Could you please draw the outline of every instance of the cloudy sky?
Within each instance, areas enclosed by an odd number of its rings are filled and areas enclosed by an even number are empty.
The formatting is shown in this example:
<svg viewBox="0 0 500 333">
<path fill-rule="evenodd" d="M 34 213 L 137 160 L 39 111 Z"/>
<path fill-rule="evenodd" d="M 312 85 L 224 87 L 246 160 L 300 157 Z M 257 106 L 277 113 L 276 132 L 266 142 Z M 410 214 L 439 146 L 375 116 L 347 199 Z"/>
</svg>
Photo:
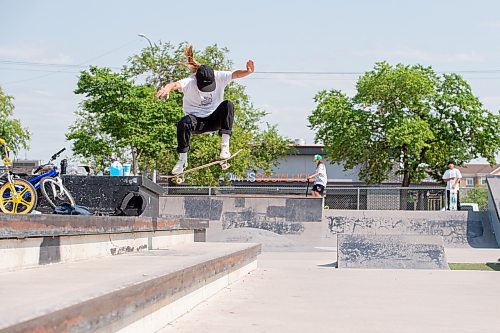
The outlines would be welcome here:
<svg viewBox="0 0 500 333">
<path fill-rule="evenodd" d="M 124 64 L 127 57 L 147 46 L 147 42 L 136 34 L 144 32 L 152 41 L 191 42 L 199 49 L 215 43 L 228 47 L 236 69 L 244 66 L 247 59 L 254 59 L 258 73 L 242 81 L 256 106 L 268 112 L 266 121 L 278 124 L 281 133 L 291 138 L 304 138 L 308 144 L 314 142 L 314 133 L 308 129 L 306 117 L 314 107 L 313 97 L 319 90 L 336 88 L 353 95 L 357 74 L 371 69 L 375 62 L 384 60 L 395 63 L 432 65 L 435 70 L 461 72 L 488 109 L 497 112 L 500 108 L 500 2 L 492 0 L 463 1 L 459 0 L 379 1 L 256 1 L 134 1 L 128 0 L 114 1 L 4 1 L 0 2 L 0 85 L 6 93 L 15 97 L 15 115 L 34 133 L 30 151 L 21 153 L 21 158 L 45 159 L 61 147 L 71 145 L 63 139 L 67 128 L 75 120 L 74 113 L 81 98 L 73 94 L 79 71 L 90 64 L 118 68 Z M 309 72 L 309 74 L 295 74 L 291 72 Z"/>
</svg>

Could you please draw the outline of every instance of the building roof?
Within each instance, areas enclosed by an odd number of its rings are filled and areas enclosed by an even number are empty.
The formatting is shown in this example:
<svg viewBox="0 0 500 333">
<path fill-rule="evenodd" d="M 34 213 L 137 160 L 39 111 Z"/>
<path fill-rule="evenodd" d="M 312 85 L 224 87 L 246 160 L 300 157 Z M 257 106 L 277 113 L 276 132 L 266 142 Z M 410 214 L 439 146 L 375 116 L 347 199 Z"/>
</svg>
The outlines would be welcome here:
<svg viewBox="0 0 500 333">
<path fill-rule="evenodd" d="M 290 145 L 290 146 L 296 149 L 287 155 L 314 155 L 318 154 L 320 155 L 324 155 L 326 154 L 324 150 L 322 145 L 294 145 L 296 144 Z"/>
<path fill-rule="evenodd" d="M 468 164 L 463 167 L 458 167 L 462 174 L 491 174 L 496 170 L 500 168 L 500 164 L 497 164 L 492 166 L 488 164 Z"/>
</svg>

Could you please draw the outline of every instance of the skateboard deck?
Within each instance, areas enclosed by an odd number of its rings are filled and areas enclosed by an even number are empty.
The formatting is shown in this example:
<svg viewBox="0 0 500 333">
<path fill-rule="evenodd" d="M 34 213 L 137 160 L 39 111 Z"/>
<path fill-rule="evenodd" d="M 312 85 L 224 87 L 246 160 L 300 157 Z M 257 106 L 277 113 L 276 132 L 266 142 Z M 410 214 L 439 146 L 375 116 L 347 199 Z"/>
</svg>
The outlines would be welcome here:
<svg viewBox="0 0 500 333">
<path fill-rule="evenodd" d="M 456 211 L 457 209 L 457 204 L 458 198 L 457 193 L 457 189 L 451 189 L 450 192 L 450 205 L 449 209 L 452 211 Z"/>
<path fill-rule="evenodd" d="M 217 160 L 200 166 L 189 169 L 186 170 L 181 173 L 174 175 L 161 176 L 161 178 L 168 179 L 173 179 L 177 184 L 181 184 L 184 183 L 186 174 L 194 172 L 211 166 L 219 164 L 223 170 L 227 170 L 230 166 L 231 165 L 227 162 L 239 154 L 242 150 L 238 150 L 236 153 L 232 154 L 229 158 L 225 159 Z"/>
</svg>

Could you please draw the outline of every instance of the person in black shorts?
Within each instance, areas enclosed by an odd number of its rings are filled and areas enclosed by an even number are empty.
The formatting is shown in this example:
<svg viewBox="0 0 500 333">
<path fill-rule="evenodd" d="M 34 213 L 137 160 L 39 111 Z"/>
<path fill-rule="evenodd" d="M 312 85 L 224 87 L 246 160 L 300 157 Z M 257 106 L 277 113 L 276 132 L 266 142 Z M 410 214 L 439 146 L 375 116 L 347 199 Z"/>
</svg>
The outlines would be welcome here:
<svg viewBox="0 0 500 333">
<path fill-rule="evenodd" d="M 315 155 L 313 160 L 316 164 L 316 170 L 314 174 L 308 177 L 309 182 L 314 179 L 314 184 L 312 190 L 312 197 L 319 198 L 324 196 L 325 191 L 325 187 L 327 183 L 327 177 L 326 168 L 323 162 L 323 159 L 321 155 Z"/>
</svg>

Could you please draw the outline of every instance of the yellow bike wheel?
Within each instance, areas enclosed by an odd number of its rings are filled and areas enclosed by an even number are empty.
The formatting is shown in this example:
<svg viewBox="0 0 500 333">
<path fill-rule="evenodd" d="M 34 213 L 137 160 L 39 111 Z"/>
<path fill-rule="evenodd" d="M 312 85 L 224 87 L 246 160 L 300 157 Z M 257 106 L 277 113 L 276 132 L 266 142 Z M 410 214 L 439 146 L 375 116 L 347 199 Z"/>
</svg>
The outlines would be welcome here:
<svg viewBox="0 0 500 333">
<path fill-rule="evenodd" d="M 12 183 L 7 182 L 0 187 L 0 211 L 4 213 L 17 214 L 28 214 L 36 207 L 37 201 L 37 194 L 35 189 L 32 184 L 25 180 L 21 179 L 14 179 Z"/>
</svg>

